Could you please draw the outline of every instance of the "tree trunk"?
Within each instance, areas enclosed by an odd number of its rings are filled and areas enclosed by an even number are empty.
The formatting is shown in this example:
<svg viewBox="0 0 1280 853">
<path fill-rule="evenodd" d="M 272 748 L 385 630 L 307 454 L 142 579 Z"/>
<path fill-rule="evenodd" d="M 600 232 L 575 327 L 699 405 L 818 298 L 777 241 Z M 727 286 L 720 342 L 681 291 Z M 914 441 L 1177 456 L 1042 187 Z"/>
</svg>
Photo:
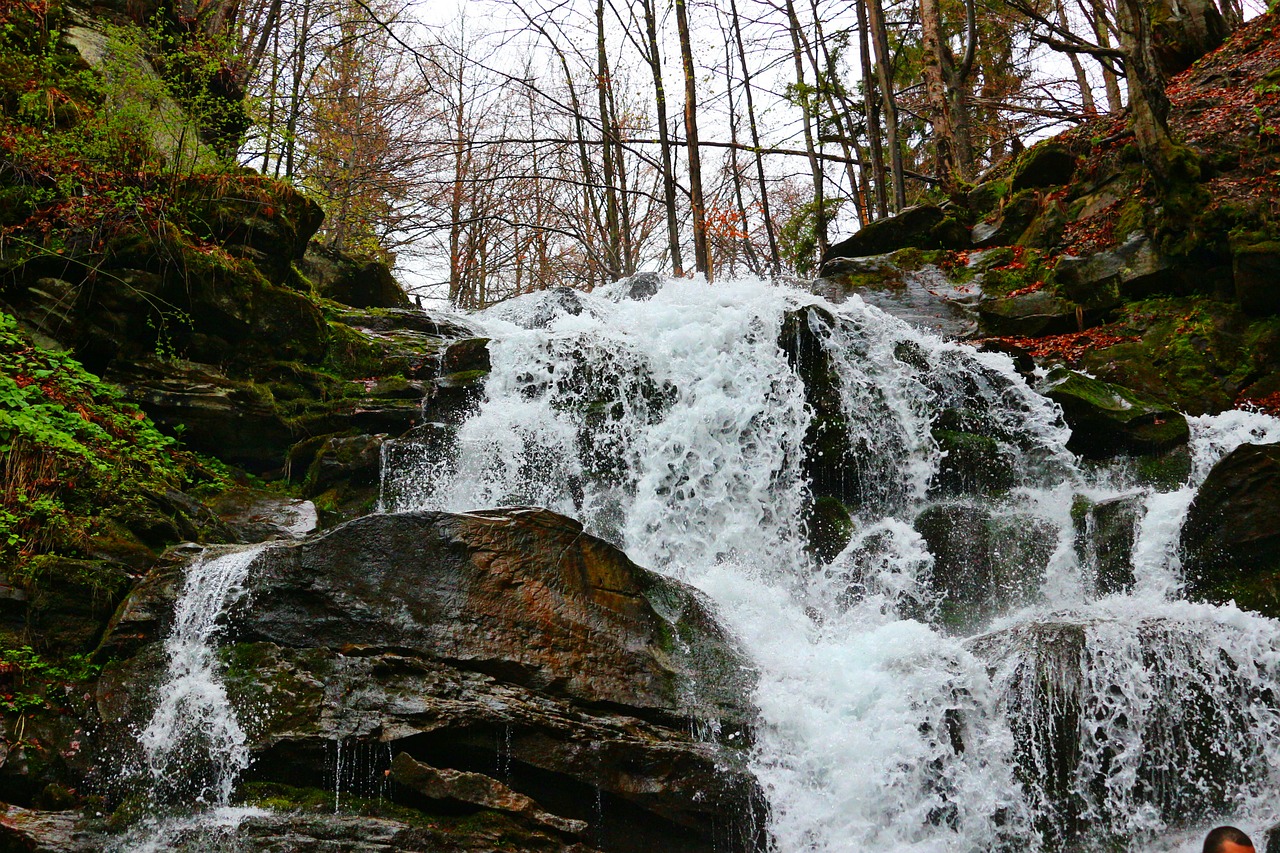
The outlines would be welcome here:
<svg viewBox="0 0 1280 853">
<path fill-rule="evenodd" d="M 686 5 L 686 0 L 675 0 L 678 33 L 681 49 L 685 88 L 685 119 L 688 156 L 696 270 L 704 275 L 709 283 L 713 279 L 706 228 L 706 214 L 702 183 L 697 114 L 696 70 L 694 65 Z"/>
<path fill-rule="evenodd" d="M 804 142 L 814 189 L 814 229 L 819 259 L 825 255 L 828 248 L 827 225 L 827 214 L 824 193 L 825 176 L 820 162 L 816 154 L 812 124 L 813 119 L 809 96 L 804 77 L 800 26 L 792 0 L 787 0 L 785 5 L 792 44 L 796 79 L 796 89 L 802 112 Z"/>
<path fill-rule="evenodd" d="M 743 85 L 749 126 L 754 154 L 762 214 L 769 249 L 770 271 L 771 275 L 778 275 L 781 269 L 779 249 L 770 209 L 768 188 L 763 162 L 759 131 L 754 106 L 751 79 L 738 12 L 735 0 L 730 0 L 730 11 L 739 61 L 743 71 Z"/>
<path fill-rule="evenodd" d="M 668 241 L 674 276 L 680 277 L 684 275 L 678 223 L 676 184 L 672 161 L 672 147 L 669 135 L 665 93 L 661 64 L 661 57 L 656 30 L 656 13 L 653 0 L 642 0 L 648 46 L 646 58 L 652 73 L 655 90 L 656 121 L 658 130 Z"/>
<path fill-rule="evenodd" d="M 859 30 L 859 47 L 864 99 L 864 114 L 866 118 L 866 134 L 869 140 L 874 186 L 876 215 L 881 218 L 888 215 L 887 175 L 885 170 L 881 132 L 878 93 L 872 73 L 866 4 L 860 1 L 855 3 Z"/>
<path fill-rule="evenodd" d="M 898 122 L 893 83 L 892 69 L 890 65 L 891 55 L 889 50 L 881 0 L 867 0 L 867 10 L 876 57 L 877 77 L 884 110 L 886 143 L 889 147 L 893 194 L 893 212 L 900 212 L 906 205 L 904 170 L 902 152 L 898 137 Z"/>
<path fill-rule="evenodd" d="M 1125 69 L 1132 126 L 1136 142 L 1144 162 L 1161 188 L 1168 189 L 1174 181 L 1173 158 L 1175 147 L 1167 126 L 1170 105 L 1165 90 L 1165 83 L 1155 52 L 1149 15 L 1145 0 L 1119 0 L 1117 10 L 1119 23 L 1124 39 Z"/>
</svg>

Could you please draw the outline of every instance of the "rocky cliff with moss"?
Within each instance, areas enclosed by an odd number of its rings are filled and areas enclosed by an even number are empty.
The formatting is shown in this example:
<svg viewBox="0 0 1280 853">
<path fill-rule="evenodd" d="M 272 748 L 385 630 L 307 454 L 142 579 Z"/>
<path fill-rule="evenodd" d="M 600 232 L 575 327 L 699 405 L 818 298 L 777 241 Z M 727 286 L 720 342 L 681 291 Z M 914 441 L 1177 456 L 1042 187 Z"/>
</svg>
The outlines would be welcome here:
<svg viewBox="0 0 1280 853">
<path fill-rule="evenodd" d="M 1275 703 L 1235 646 L 1179 669 L 1201 626 L 1161 610 L 1130 645 L 1155 680 L 1183 677 L 1191 686 L 1139 736 L 1159 741 L 1133 769 L 1140 790 L 1122 804 L 1093 806 L 1121 755 L 1061 734 L 1110 711 L 1114 685 L 1085 671 L 1106 613 L 986 629 L 1003 615 L 1046 596 L 1044 577 L 1064 560 L 1083 566 L 1089 601 L 1129 595 L 1148 501 L 1196 491 L 1177 543 L 1188 607 L 1212 605 L 1280 616 L 1280 539 L 1272 515 L 1280 490 L 1275 444 L 1245 442 L 1204 470 L 1188 417 L 1245 406 L 1280 413 L 1280 38 L 1274 16 L 1261 16 L 1173 81 L 1174 120 L 1188 152 L 1187 179 L 1176 194 L 1156 193 L 1120 118 L 1098 119 L 1034 147 L 940 206 L 923 206 L 865 228 L 832 250 L 815 285 L 831 302 L 749 293 L 773 312 L 748 319 L 693 355 L 689 335 L 671 337 L 686 370 L 592 338 L 611 309 L 644 332 L 701 309 L 660 301 L 681 284 L 640 277 L 590 299 L 567 289 L 481 321 L 413 307 L 384 265 L 319 246 L 312 240 L 324 216 L 304 194 L 220 155 L 245 125 L 239 91 L 188 21 L 166 5 L 16 2 L 0 10 L 0 850 L 192 849 L 233 842 L 240 850 L 787 851 L 790 797 L 835 800 L 855 812 L 866 796 L 833 797 L 830 776 L 854 785 L 862 774 L 767 752 L 797 733 L 856 726 L 806 703 L 794 726 L 775 718 L 799 680 L 777 689 L 766 650 L 794 625 L 811 640 L 894 620 L 949 650 L 936 679 L 945 697 L 901 704 L 925 716 L 862 743 L 851 735 L 817 752 L 852 761 L 905 732 L 920 737 L 918 760 L 894 763 L 886 785 L 930 793 L 920 832 L 961 833 L 972 757 L 1004 743 L 988 736 L 983 700 L 1017 737 L 1004 765 L 1026 813 L 1004 803 L 985 816 L 993 850 L 1033 833 L 1044 849 L 1073 849 L 1091 818 L 1117 839 L 1132 813 L 1223 814 L 1246 794 L 1209 780 L 1189 793 L 1162 783 L 1166 758 L 1209 778 L 1222 768 L 1200 733 L 1165 750 L 1160 732 L 1236 725 L 1222 737 L 1246 761 L 1259 731 L 1213 711 L 1218 688 Z M 711 565 L 706 588 L 747 554 L 774 586 L 715 602 L 674 575 L 686 551 Z M 912 333 L 877 313 L 841 313 L 853 293 L 919 324 L 969 339 L 980 353 Z M 1064 477 L 1062 518 L 1017 504 L 1018 495 Z M 750 369 L 716 385 L 735 345 L 762 347 Z M 773 463 L 762 496 L 725 472 Z M 758 379 L 768 408 L 742 415 L 730 403 Z M 443 512 L 440 490 L 478 496 L 468 512 Z M 194 804 L 224 808 L 222 822 L 182 823 Z M 535 418 L 555 415 L 553 447 L 536 446 Z M 478 412 L 487 395 L 509 407 L 495 429 Z M 910 683 L 919 661 L 897 659 L 886 682 Z M 1226 608 L 1216 638 L 1257 617 Z M 780 583 L 768 573 L 793 558 L 803 571 Z M 775 612 L 792 620 L 747 648 Z M 525 363 L 510 364 L 512 348 L 536 339 Z M 968 684 L 959 671 L 970 663 L 990 681 Z M 1132 486 L 1118 497 L 1087 478 Z M 744 306 L 727 297 L 716 307 L 731 318 Z"/>
<path fill-rule="evenodd" d="M 473 400 L 489 365 L 484 342 L 464 320 L 415 310 L 384 265 L 311 244 L 324 213 L 290 185 L 230 164 L 217 153 L 226 137 L 244 129 L 238 91 L 188 20 L 156 4 L 18 3 L 0 10 L 0 351 L 0 437 L 4 452 L 0 505 L 0 703 L 4 713 L 0 831 L 5 849 L 95 849 L 139 819 L 153 785 L 126 745 L 147 723 L 183 571 L 206 547 L 294 539 L 371 513 L 377 500 L 382 443 L 428 422 L 454 422 Z M 285 804 L 285 818 L 253 824 L 256 849 L 329 843 L 342 849 L 523 850 L 743 849 L 758 829 L 720 817 L 753 809 L 755 785 L 714 743 L 690 736 L 689 719 L 715 716 L 743 749 L 752 718 L 735 651 L 686 589 L 648 573 L 559 516 L 373 518 L 271 553 L 258 603 L 224 660 L 232 698 L 264 710 L 246 725 L 255 771 L 238 795 L 242 802 Z M 377 531 L 386 525 L 421 561 L 372 578 L 373 562 L 399 553 Z M 677 691 L 690 678 L 724 685 L 699 712 Z M 494 589 L 455 600 L 483 565 Z M 172 805 L 207 793 L 198 781 L 160 796 Z M 308 615 L 319 605 L 337 618 L 321 632 Z M 325 605 L 311 586 L 318 571 L 333 583 Z M 606 808 L 617 818 L 602 826 L 592 808 Z M 478 639 L 469 625 L 502 626 Z M 546 609 L 530 622 L 529 595 Z M 524 584 L 526 598 L 514 599 L 507 585 Z M 700 647 L 697 659 L 681 657 L 686 643 Z M 347 818 L 328 819 L 343 798 Z M 493 558 L 506 551 L 502 581 Z"/>
</svg>

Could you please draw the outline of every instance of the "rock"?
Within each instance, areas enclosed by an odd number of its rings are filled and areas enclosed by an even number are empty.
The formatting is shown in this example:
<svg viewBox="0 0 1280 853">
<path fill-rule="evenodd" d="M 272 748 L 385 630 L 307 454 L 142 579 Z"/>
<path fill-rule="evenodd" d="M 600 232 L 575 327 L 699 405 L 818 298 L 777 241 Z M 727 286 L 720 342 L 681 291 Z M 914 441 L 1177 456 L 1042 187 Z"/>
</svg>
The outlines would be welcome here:
<svg viewBox="0 0 1280 853">
<path fill-rule="evenodd" d="M 1200 58 L 1221 45 L 1232 32 L 1216 5 L 1206 0 L 1159 0 L 1149 4 L 1152 28 L 1154 54 L 1165 77 L 1169 78 L 1186 70 Z"/>
<path fill-rule="evenodd" d="M 382 461 L 382 448 L 387 436 L 362 434 L 351 436 L 328 436 L 321 438 L 306 472 L 302 487 L 304 494 L 316 501 L 321 513 L 326 516 L 326 526 L 335 519 L 347 520 L 372 512 L 378 499 Z"/>
<path fill-rule="evenodd" d="M 37 637 L 38 650 L 55 658 L 90 652 L 96 645 L 113 612 L 129 588 L 130 578 L 119 566 L 103 562 L 50 555 L 45 555 L 34 559 L 29 570 L 31 578 L 26 584 L 26 638 Z"/>
<path fill-rule="evenodd" d="M 321 296 L 355 308 L 409 309 L 411 305 L 409 297 L 395 280 L 386 264 L 375 260 L 354 257 L 329 247 L 311 243 L 299 264 L 299 269 L 312 283 Z"/>
<path fill-rule="evenodd" d="M 937 429 L 932 434 L 943 456 L 929 489 L 939 494 L 963 494 L 990 493 L 1003 491 L 1015 483 L 1014 456 L 1002 450 L 1000 443 L 991 437 L 965 432 Z"/>
<path fill-rule="evenodd" d="M 1063 296 L 1088 307 L 1113 307 L 1123 301 L 1139 299 L 1158 293 L 1178 293 L 1185 289 L 1184 279 L 1168 258 L 1160 254 L 1146 235 L 1140 232 L 1133 235 L 1120 246 L 1085 257 L 1064 256 L 1060 259 L 1056 271 L 1057 290 Z"/>
<path fill-rule="evenodd" d="M 1233 243 L 1232 252 L 1235 298 L 1244 312 L 1252 316 L 1267 316 L 1280 314 L 1280 289 L 1275 286 L 1280 277 L 1280 241 L 1265 241 L 1247 244 Z"/>
<path fill-rule="evenodd" d="M 1077 157 L 1060 144 L 1052 141 L 1038 144 L 1027 151 L 1021 156 L 1013 174 L 1011 188 L 1014 193 L 1025 189 L 1061 186 L 1070 182 L 1076 171 Z"/>
<path fill-rule="evenodd" d="M 988 666 L 992 685 L 1008 719 L 1013 738 L 1016 769 L 1046 850 L 1077 850 L 1099 845 L 1122 848 L 1129 843 L 1133 810 L 1140 807 L 1160 822 L 1192 822 L 1234 812 L 1256 787 L 1257 740 L 1250 728 L 1259 715 L 1274 714 L 1275 697 L 1257 698 L 1251 654 L 1222 651 L 1235 641 L 1221 637 L 1239 630 L 1229 621 L 1207 623 L 1195 618 L 1142 617 L 1129 611 L 1111 619 L 1082 619 L 1066 613 L 1056 620 L 1019 624 L 967 640 L 966 647 Z M 1119 719 L 1124 738 L 1114 737 Z M 1228 697 L 1250 696 L 1248 703 Z"/>
<path fill-rule="evenodd" d="M 1102 459 L 1121 453 L 1159 453 L 1185 443 L 1189 437 L 1189 429 L 1185 417 L 1159 400 L 1117 385 L 1112 385 L 1063 368 L 1056 368 L 1048 374 L 1038 390 L 1061 406 L 1064 418 L 1072 431 L 1067 447 L 1085 458 Z"/>
<path fill-rule="evenodd" d="M 755 713 L 749 698 L 754 676 L 695 591 L 633 565 L 619 550 L 585 533 L 576 522 L 543 510 L 508 509 L 461 515 L 418 513 L 366 517 L 297 543 L 274 545 L 258 555 L 247 595 L 231 615 L 224 658 L 228 694 L 239 709 L 255 760 L 248 781 L 313 786 L 333 772 L 335 749 L 349 755 L 342 787 L 360 795 L 376 794 L 397 753 L 437 769 L 460 786 L 449 796 L 459 808 L 463 788 L 500 800 L 505 789 L 536 801 L 542 811 L 590 824 L 591 837 L 603 851 L 740 851 L 760 849 L 760 793 L 745 765 Z M 97 703 L 107 732 L 126 732 L 149 713 L 148 685 L 162 669 L 158 641 L 181 575 L 177 553 L 143 582 L 120 610 L 100 653 L 120 658 L 99 680 Z M 413 808 L 435 808 L 441 800 L 397 783 L 386 795 Z M 511 810 L 523 810 L 522 800 L 508 799 Z"/>
<path fill-rule="evenodd" d="M 219 494 L 209 502 L 210 507 L 234 534 L 233 542 L 252 543 L 276 540 L 292 540 L 301 539 L 316 529 L 318 519 L 315 505 L 309 500 L 292 498 L 242 487 L 235 487 Z"/>
<path fill-rule="evenodd" d="M 1017 193 L 1003 207 L 999 208 L 995 219 L 989 222 L 980 222 L 974 226 L 971 235 L 973 245 L 979 248 L 1008 245 L 1015 243 L 1019 237 L 1032 223 L 1040 209 L 1040 199 L 1037 193 L 1030 191 Z"/>
<path fill-rule="evenodd" d="M 1031 337 L 1080 330 L 1083 314 L 1077 312 L 1077 305 L 1054 295 L 1049 289 L 1041 289 L 1033 292 L 1011 297 L 984 301 L 978 308 L 979 323 L 984 333 L 994 336 L 1008 336 Z"/>
<path fill-rule="evenodd" d="M 904 210 L 897 215 L 869 223 L 852 236 L 831 246 L 821 259 L 820 268 L 837 258 L 852 258 L 889 253 L 907 247 L 930 249 L 943 248 L 934 229 L 941 225 L 946 216 L 940 207 L 930 205 L 921 205 Z"/>
<path fill-rule="evenodd" d="M 1024 379 L 1031 377 L 1036 367 L 1034 359 L 1027 350 L 1009 342 L 997 339 L 989 339 L 977 343 L 978 352 L 998 352 L 1006 355 L 1012 360 L 1014 368 Z"/>
<path fill-rule="evenodd" d="M 406 753 L 401 753 L 392 761 L 389 779 L 400 787 L 433 802 L 472 809 L 486 809 L 524 818 L 537 825 L 571 836 L 580 836 L 588 829 L 588 823 L 560 817 L 545 811 L 532 799 L 517 793 L 501 783 L 483 774 L 436 768 L 414 759 Z"/>
<path fill-rule="evenodd" d="M 963 503 L 932 505 L 919 514 L 914 524 L 934 558 L 931 586 L 940 601 L 939 614 L 944 624 L 953 629 L 962 629 L 977 624 L 1000 610 L 1025 603 L 1035 591 L 1056 545 L 1055 529 L 1045 522 L 1026 516 L 999 516 L 984 508 Z"/>
<path fill-rule="evenodd" d="M 451 343 L 441 357 L 440 375 L 435 381 L 431 392 L 425 400 L 423 408 L 425 414 L 435 422 L 454 424 L 461 424 L 483 399 L 485 382 L 491 369 L 487 338 L 467 338 Z"/>
<path fill-rule="evenodd" d="M 690 716 L 745 722 L 753 715 L 742 690 L 750 683 L 744 661 L 692 590 L 635 566 L 616 548 L 585 534 L 577 522 L 544 510 L 495 510 L 461 515 L 425 512 L 360 518 L 304 543 L 267 549 L 256 561 L 250 589 L 254 604 L 237 622 L 243 637 L 295 646 L 341 647 L 357 636 L 365 644 L 414 650 L 432 656 L 446 649 L 448 658 L 536 688 L 548 687 L 579 700 L 623 705 L 678 719 Z M 698 696 L 690 698 L 680 692 L 683 684 L 699 684 Z"/>
<path fill-rule="evenodd" d="M 813 413 L 804 438 L 805 451 L 804 472 L 815 500 L 830 498 L 847 507 L 857 507 L 863 496 L 857 470 L 857 456 L 843 408 L 841 382 L 836 362 L 824 343 L 837 322 L 835 316 L 819 306 L 808 306 L 785 313 L 779 337 L 779 346 L 803 384 L 805 399 Z M 811 546 L 829 551 L 829 546 L 816 544 L 825 532 L 816 526 L 811 532 L 819 539 L 811 539 Z M 816 507 L 805 514 L 817 519 Z"/>
<path fill-rule="evenodd" d="M 1073 513 L 1076 537 L 1076 550 L 1082 565 L 1093 567 L 1096 594 L 1102 596 L 1130 592 L 1135 582 L 1132 563 L 1133 548 L 1137 534 L 1137 526 L 1142 517 L 1145 505 L 1141 495 L 1129 495 L 1098 502 L 1084 502 Z"/>
<path fill-rule="evenodd" d="M 0 849 L 28 853 L 94 853 L 105 848 L 103 835 L 84 830 L 81 826 L 85 820 L 77 812 L 63 811 L 41 811 L 4 803 L 0 812 Z"/>
<path fill-rule="evenodd" d="M 268 390 L 251 382 L 232 380 L 214 366 L 189 362 L 143 360 L 111 372 L 105 378 L 121 386 L 127 399 L 140 405 L 158 425 L 169 432 L 180 431 L 184 444 L 191 449 L 216 455 L 223 460 L 257 473 L 280 467 L 284 461 L 283 451 L 294 442 L 293 432 L 283 419 Z"/>
<path fill-rule="evenodd" d="M 437 815 L 410 817 L 391 810 L 392 816 L 368 816 L 352 814 L 334 814 L 331 806 L 327 811 L 287 809 L 248 816 L 237 826 L 234 836 L 189 833 L 176 839 L 181 853 L 202 853 L 209 850 L 232 849 L 249 853 L 285 851 L 323 851 L 327 853 L 596 853 L 596 848 L 565 840 L 556 834 L 531 829 L 500 813 L 488 812 L 462 818 Z M 267 802 L 288 806 L 289 798 L 277 792 Z"/>
<path fill-rule="evenodd" d="M 661 288 L 663 279 L 660 273 L 654 272 L 642 272 L 620 281 L 618 285 L 627 298 L 634 301 L 645 301 L 656 295 Z"/>
<path fill-rule="evenodd" d="M 1181 542 L 1188 596 L 1219 603 L 1234 599 L 1241 607 L 1280 617 L 1280 527 L 1277 523 L 1276 509 L 1280 504 L 1280 444 L 1260 445 L 1244 444 L 1214 465 L 1195 497 L 1183 528 Z"/>
<path fill-rule="evenodd" d="M 850 542 L 854 527 L 850 512 L 839 500 L 828 496 L 823 496 L 815 499 L 806 518 L 805 529 L 810 552 L 821 562 L 828 563 L 840 554 Z"/>
</svg>

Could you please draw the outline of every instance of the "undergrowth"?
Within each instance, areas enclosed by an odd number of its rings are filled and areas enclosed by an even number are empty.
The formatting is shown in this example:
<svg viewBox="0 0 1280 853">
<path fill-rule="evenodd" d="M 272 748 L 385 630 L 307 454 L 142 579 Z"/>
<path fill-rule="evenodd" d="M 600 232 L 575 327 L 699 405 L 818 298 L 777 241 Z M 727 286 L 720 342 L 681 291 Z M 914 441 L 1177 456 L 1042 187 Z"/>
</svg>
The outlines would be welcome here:
<svg viewBox="0 0 1280 853">
<path fill-rule="evenodd" d="M 17 577 L 34 556 L 45 553 L 82 555 L 105 514 L 128 512 L 134 504 L 141 510 L 148 494 L 226 478 L 224 471 L 178 448 L 175 440 L 161 433 L 139 408 L 122 400 L 117 389 L 85 370 L 72 356 L 40 347 L 22 332 L 12 316 L 0 312 L 0 481 L 0 568 Z"/>
</svg>

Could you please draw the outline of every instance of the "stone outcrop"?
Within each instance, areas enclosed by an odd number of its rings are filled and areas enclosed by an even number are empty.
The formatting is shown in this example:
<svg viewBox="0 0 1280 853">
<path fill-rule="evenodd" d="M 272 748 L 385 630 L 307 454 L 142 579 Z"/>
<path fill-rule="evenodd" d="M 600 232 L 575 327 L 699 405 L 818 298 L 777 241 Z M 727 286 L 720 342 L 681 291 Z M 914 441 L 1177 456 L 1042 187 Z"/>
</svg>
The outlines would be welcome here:
<svg viewBox="0 0 1280 853">
<path fill-rule="evenodd" d="M 619 550 L 585 533 L 578 523 L 545 510 L 507 509 L 460 515 L 429 512 L 365 517 L 295 544 L 283 543 L 263 551 L 252 568 L 248 604 L 232 613 L 225 659 L 228 691 L 237 707 L 256 710 L 243 720 L 256 758 L 248 781 L 310 788 L 330 774 L 335 749 L 357 756 L 358 776 L 332 782 L 360 794 L 393 780 L 385 795 L 410 808 L 501 812 L 541 832 L 575 835 L 584 821 L 591 844 L 605 851 L 755 850 L 761 843 L 762 798 L 744 764 L 756 713 L 748 699 L 755 675 L 694 590 L 633 565 Z M 123 659 L 101 678 L 96 701 L 110 732 L 146 716 L 149 699 L 136 685 L 150 683 L 157 658 L 152 652 L 177 592 L 177 579 L 186 554 L 176 554 L 148 577 L 119 611 L 102 652 Z"/>
<path fill-rule="evenodd" d="M 1280 505 L 1280 445 L 1245 445 L 1231 452 L 1214 466 L 1198 491 L 1184 523 L 1181 540 L 1188 596 L 1220 603 L 1234 599 L 1239 606 L 1280 617 L 1280 529 L 1277 525 L 1277 509 Z"/>
<path fill-rule="evenodd" d="M 1059 368 L 1049 372 L 1040 390 L 1061 406 L 1065 420 L 1073 432 L 1067 446 L 1072 451 L 1089 458 L 1105 458 L 1120 453 L 1158 453 L 1185 443 L 1190 435 L 1185 417 L 1161 401 L 1125 388 L 1096 380 L 1079 373 Z"/>
</svg>

